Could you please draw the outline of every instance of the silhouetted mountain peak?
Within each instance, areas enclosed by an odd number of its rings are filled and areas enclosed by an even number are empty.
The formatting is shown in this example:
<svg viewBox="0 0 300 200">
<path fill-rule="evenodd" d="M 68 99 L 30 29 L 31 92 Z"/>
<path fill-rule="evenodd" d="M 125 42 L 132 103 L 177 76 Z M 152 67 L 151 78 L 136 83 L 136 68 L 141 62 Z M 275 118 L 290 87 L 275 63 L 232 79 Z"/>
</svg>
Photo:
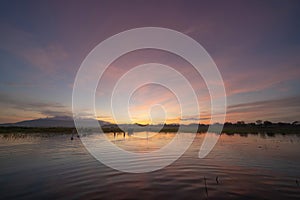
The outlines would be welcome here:
<svg viewBox="0 0 300 200">
<path fill-rule="evenodd" d="M 56 116 L 54 117 L 41 118 L 37 119 L 29 120 L 13 123 L 0 124 L 0 126 L 11 126 L 30 127 L 75 127 L 74 122 L 72 117 L 68 116 Z M 88 118 L 89 119 L 84 119 L 88 126 L 89 123 L 87 122 L 91 122 L 90 124 L 92 125 L 95 120 L 96 119 Z M 111 123 L 99 120 L 98 121 L 100 125 L 105 124 L 109 124 Z"/>
</svg>

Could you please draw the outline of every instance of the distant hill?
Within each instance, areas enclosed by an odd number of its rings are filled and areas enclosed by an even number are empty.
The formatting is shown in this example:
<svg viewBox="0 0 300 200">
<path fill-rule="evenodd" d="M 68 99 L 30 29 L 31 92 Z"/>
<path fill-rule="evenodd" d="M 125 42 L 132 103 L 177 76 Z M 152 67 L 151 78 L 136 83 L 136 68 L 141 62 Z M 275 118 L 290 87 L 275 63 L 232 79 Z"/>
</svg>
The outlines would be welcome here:
<svg viewBox="0 0 300 200">
<path fill-rule="evenodd" d="M 73 118 L 68 116 L 59 116 L 61 117 L 44 118 L 29 120 L 13 123 L 0 124 L 0 126 L 5 127 L 17 126 L 18 127 L 75 127 L 74 124 Z M 94 124 L 92 123 L 96 120 L 92 119 L 86 119 L 84 120 L 86 124 Z M 100 125 L 107 125 L 111 123 L 99 120 L 98 121 Z"/>
</svg>

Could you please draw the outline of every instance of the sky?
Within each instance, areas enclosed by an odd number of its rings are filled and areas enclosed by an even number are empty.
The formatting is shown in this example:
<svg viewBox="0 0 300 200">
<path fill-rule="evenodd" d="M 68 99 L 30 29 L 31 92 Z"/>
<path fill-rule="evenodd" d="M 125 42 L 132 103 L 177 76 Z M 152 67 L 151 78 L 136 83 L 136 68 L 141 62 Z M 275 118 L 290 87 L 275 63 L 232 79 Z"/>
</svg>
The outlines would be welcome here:
<svg viewBox="0 0 300 200">
<path fill-rule="evenodd" d="M 139 27 L 162 27 L 178 31 L 191 37 L 204 47 L 216 64 L 222 76 L 227 96 L 227 110 L 226 121 L 234 122 L 239 121 L 254 122 L 258 120 L 270 120 L 276 122 L 285 122 L 300 121 L 300 2 L 296 0 L 276 1 L 278 0 L 260 1 L 253 0 L 245 1 L 198 1 L 194 0 L 176 1 L 167 0 L 139 1 L 130 0 L 116 1 L 112 0 L 86 1 L 25 1 L 3 0 L 0 5 L 0 124 L 47 117 L 72 116 L 72 91 L 77 71 L 85 58 L 100 42 L 120 32 Z M 178 71 L 188 79 L 196 92 L 200 111 L 200 116 L 190 104 L 187 97 L 183 105 L 180 104 L 170 89 L 157 85 L 144 85 L 134 92 L 130 100 L 128 108 L 132 119 L 121 117 L 124 113 L 115 108 L 114 114 L 119 116 L 119 123 L 196 123 L 211 123 L 210 102 L 208 90 L 201 76 L 195 73 L 192 66 L 185 60 L 171 53 L 153 49 L 131 52 L 120 57 L 111 64 L 99 83 L 96 93 L 96 113 L 87 112 L 85 117 L 91 117 L 115 123 L 109 103 L 109 94 L 119 79 L 129 70 L 139 65 L 154 62 L 170 66 Z M 187 89 L 176 82 L 175 87 L 183 92 Z M 180 105 L 188 111 L 184 115 L 180 116 Z M 163 73 L 156 76 L 164 77 Z"/>
</svg>

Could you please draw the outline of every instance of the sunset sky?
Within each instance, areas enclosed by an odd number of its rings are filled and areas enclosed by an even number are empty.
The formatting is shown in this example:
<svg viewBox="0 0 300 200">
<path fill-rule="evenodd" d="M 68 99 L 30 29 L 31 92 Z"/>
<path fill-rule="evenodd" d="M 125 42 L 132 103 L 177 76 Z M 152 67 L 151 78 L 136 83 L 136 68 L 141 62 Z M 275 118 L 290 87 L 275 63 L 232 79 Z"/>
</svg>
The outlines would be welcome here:
<svg viewBox="0 0 300 200">
<path fill-rule="evenodd" d="M 72 94 L 73 85 L 77 71 L 87 54 L 102 41 L 115 34 L 129 29 L 141 27 L 162 27 L 172 29 L 186 34 L 201 44 L 215 61 L 223 78 L 227 95 L 227 121 L 235 122 L 241 120 L 253 122 L 259 119 L 285 122 L 300 121 L 300 0 L 244 1 L 175 1 L 161 0 L 135 1 L 131 0 L 117 1 L 16 1 L 12 1 L 1 1 L 0 16 L 0 123 L 14 122 L 38 118 L 61 116 L 71 116 Z M 210 115 L 208 91 L 201 77 L 196 75 L 189 63 L 171 53 L 148 49 L 132 52 L 117 59 L 106 72 L 97 89 L 96 100 L 97 114 L 87 113 L 87 117 L 93 117 L 110 122 L 114 121 L 111 115 L 109 105 L 105 104 L 107 93 L 111 91 L 116 82 L 126 71 L 138 65 L 151 62 L 161 63 L 170 66 L 179 71 L 189 80 L 197 92 L 201 113 L 200 123 L 209 123 Z M 179 122 L 179 108 L 175 96 L 168 89 L 155 85 L 146 85 L 133 94 L 129 109 L 132 113 L 132 122 L 125 119 L 121 123 L 130 123 L 134 122 L 145 123 L 149 122 L 148 111 L 152 106 L 153 116 L 152 123 L 161 123 L 162 118 L 160 103 L 167 111 L 167 123 Z M 200 121 L 193 108 L 187 102 L 184 106 L 190 111 L 190 115 L 185 115 L 180 122 L 193 123 Z M 183 92 L 186 88 L 177 85 Z"/>
</svg>

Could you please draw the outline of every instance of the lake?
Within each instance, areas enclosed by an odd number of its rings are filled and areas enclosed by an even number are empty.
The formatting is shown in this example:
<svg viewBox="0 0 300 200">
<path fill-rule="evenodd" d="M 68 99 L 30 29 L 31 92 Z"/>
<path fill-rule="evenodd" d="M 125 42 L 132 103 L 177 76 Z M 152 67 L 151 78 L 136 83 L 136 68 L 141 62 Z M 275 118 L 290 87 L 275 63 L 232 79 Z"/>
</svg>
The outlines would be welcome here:
<svg viewBox="0 0 300 200">
<path fill-rule="evenodd" d="M 198 158 L 198 152 L 205 134 L 197 134 L 193 143 L 187 151 L 176 161 L 170 165 L 160 170 L 148 173 L 131 174 L 114 170 L 102 164 L 90 155 L 82 144 L 80 139 L 76 137 L 70 141 L 70 135 L 61 135 L 53 136 L 28 134 L 24 135 L 0 135 L 0 199 L 161 199 L 165 198 L 170 199 L 300 199 L 300 135 L 268 134 L 222 134 L 215 147 L 205 159 Z M 179 141 L 191 133 L 181 133 L 177 135 L 173 133 L 138 133 L 143 137 L 137 137 L 128 134 L 124 135 L 120 133 L 115 136 L 111 132 L 108 137 L 111 141 L 120 147 L 130 151 L 143 152 L 152 151 L 166 144 L 175 136 Z"/>
</svg>

